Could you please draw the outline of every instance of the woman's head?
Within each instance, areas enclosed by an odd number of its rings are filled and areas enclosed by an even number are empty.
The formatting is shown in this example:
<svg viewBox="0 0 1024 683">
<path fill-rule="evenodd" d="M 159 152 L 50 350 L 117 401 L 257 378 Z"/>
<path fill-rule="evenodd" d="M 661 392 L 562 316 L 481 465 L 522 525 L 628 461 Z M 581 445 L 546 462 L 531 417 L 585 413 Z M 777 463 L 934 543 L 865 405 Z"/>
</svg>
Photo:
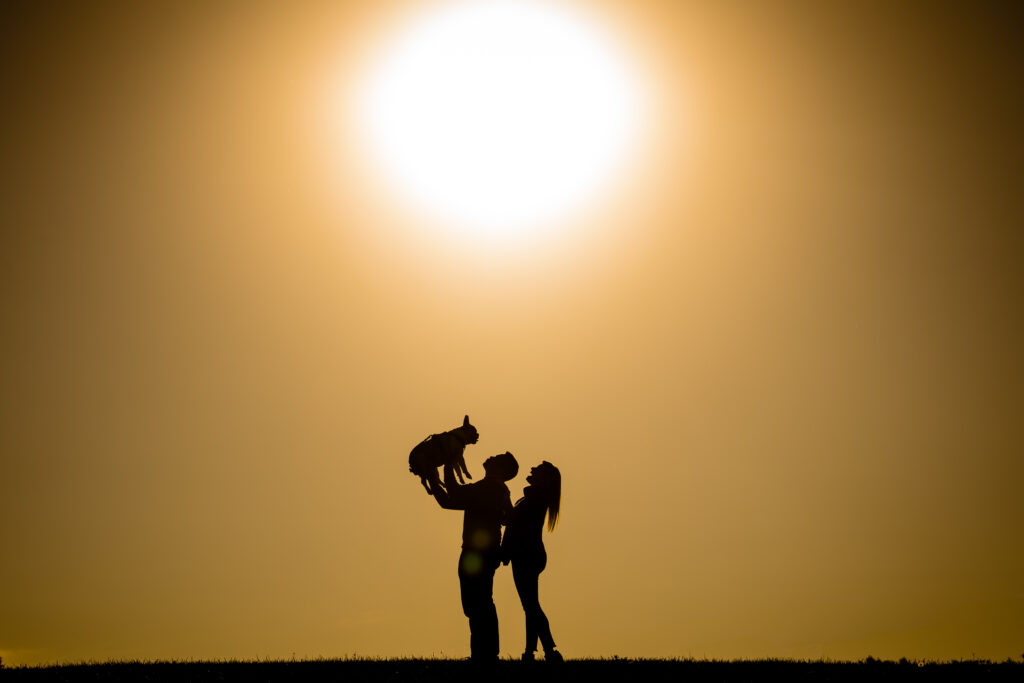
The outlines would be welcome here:
<svg viewBox="0 0 1024 683">
<path fill-rule="evenodd" d="M 540 465 L 533 467 L 527 477 L 527 482 L 543 496 L 547 507 L 548 525 L 548 530 L 554 530 L 558 519 L 560 507 L 561 475 L 559 469 L 549 462 L 543 461 Z"/>
</svg>

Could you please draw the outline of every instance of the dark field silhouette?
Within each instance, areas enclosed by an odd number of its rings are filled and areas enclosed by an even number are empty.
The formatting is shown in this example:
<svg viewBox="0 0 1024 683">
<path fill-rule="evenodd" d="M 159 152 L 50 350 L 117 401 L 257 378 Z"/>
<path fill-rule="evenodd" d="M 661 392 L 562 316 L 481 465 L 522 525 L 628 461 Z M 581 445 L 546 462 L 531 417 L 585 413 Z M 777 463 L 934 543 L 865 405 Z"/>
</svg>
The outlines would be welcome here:
<svg viewBox="0 0 1024 683">
<path fill-rule="evenodd" d="M 586 683 L 608 680 L 613 681 L 755 682 L 768 681 L 1024 681 L 1024 661 L 1008 661 L 1000 663 L 985 661 L 925 662 L 868 660 L 857 662 L 770 660 L 716 661 L 710 660 L 611 659 L 570 660 L 557 664 L 503 660 L 487 665 L 443 659 L 362 659 L 291 661 L 163 662 L 120 662 L 7 668 L 0 671 L 0 678 L 4 683 L 26 681 L 148 681 L 154 683 L 188 681 L 317 681 L 382 683 L 396 681 L 449 683 L 575 681 Z"/>
</svg>

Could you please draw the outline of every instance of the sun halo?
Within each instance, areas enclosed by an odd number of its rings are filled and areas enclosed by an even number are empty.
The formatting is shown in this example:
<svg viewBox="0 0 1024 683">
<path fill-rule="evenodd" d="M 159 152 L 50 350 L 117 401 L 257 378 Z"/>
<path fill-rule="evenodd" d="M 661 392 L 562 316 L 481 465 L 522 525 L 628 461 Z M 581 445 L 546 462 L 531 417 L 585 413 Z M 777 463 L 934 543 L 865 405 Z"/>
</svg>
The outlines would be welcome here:
<svg viewBox="0 0 1024 683">
<path fill-rule="evenodd" d="M 566 4 L 488 0 L 481 2 L 454 2 L 420 12 L 403 23 L 375 53 L 352 98 L 357 137 L 374 173 L 407 209 L 448 228 L 461 237 L 480 237 L 506 243 L 541 233 L 584 207 L 607 188 L 635 146 L 642 107 L 640 88 L 621 52 L 598 23 Z"/>
</svg>

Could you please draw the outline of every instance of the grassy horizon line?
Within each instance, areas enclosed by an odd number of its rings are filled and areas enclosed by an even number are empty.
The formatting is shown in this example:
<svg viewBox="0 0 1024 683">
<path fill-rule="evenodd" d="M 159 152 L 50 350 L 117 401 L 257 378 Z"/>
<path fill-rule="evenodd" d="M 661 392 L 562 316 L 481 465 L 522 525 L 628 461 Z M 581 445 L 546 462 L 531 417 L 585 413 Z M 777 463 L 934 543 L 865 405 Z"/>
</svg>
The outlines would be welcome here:
<svg viewBox="0 0 1024 683">
<path fill-rule="evenodd" d="M 0 668 L 6 670 L 70 667 L 137 666 L 203 666 L 325 664 L 379 664 L 470 663 L 465 657 L 429 656 L 409 656 L 391 657 L 353 654 L 336 657 L 275 658 L 175 659 L 125 659 L 56 661 L 47 663 L 10 665 L 0 660 Z M 674 657 L 629 657 L 614 655 L 595 657 L 566 658 L 566 662 L 579 663 L 675 664 L 702 665 L 763 665 L 767 664 L 792 665 L 870 665 L 929 666 L 1013 664 L 1024 665 L 1024 653 L 1019 661 L 1009 657 L 1003 660 L 980 658 L 932 659 L 887 659 L 870 656 L 857 660 L 835 659 L 826 657 L 815 659 L 776 657 L 725 659 L 686 656 Z M 514 657 L 500 657 L 499 663 L 525 664 Z M 547 666 L 541 658 L 536 662 L 525 665 Z"/>
<path fill-rule="evenodd" d="M 918 661 L 866 659 L 857 661 L 776 659 L 744 660 L 715 660 L 684 658 L 662 659 L 622 658 L 613 655 L 607 658 L 569 659 L 562 663 L 524 662 L 511 658 L 488 664 L 443 658 L 375 658 L 367 657 L 206 661 L 196 660 L 128 660 L 13 667 L 0 670 L 1 683 L 112 683 L 143 681 L 147 683 L 578 683 L 608 680 L 653 683 L 769 683 L 776 681 L 823 681 L 827 683 L 886 682 L 1006 681 L 1016 683 L 1024 678 L 1024 662 L 1008 659 L 1000 664 L 985 660 Z"/>
</svg>

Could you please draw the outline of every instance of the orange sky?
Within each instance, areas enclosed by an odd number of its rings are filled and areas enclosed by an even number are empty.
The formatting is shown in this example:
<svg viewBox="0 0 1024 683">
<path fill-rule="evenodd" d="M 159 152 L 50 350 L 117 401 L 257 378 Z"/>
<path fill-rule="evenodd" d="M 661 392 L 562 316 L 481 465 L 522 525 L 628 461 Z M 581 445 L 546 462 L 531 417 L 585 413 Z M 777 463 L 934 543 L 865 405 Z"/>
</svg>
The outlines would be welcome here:
<svg viewBox="0 0 1024 683">
<path fill-rule="evenodd" d="M 615 31 L 657 93 L 644 147 L 614 193 L 528 249 L 453 241 L 377 193 L 325 102 L 332 87 L 341 92 L 365 51 L 411 3 L 21 3 L 0 19 L 3 72 L 0 287 L 0 657 L 9 664 L 90 659 L 468 655 L 456 574 L 461 518 L 434 505 L 407 469 L 407 452 L 420 438 L 471 417 L 482 437 L 466 454 L 475 476 L 484 457 L 511 449 L 524 469 L 509 486 L 517 496 L 529 467 L 547 459 L 563 470 L 563 509 L 541 582 L 541 600 L 565 656 L 1017 658 L 1024 640 L 1022 402 L 1021 253 L 1024 93 L 1019 42 L 1020 9 L 1004 4 L 728 2 L 604 1 L 581 5 Z M 504 655 L 521 651 L 522 615 L 507 567 L 495 579 Z"/>
</svg>

